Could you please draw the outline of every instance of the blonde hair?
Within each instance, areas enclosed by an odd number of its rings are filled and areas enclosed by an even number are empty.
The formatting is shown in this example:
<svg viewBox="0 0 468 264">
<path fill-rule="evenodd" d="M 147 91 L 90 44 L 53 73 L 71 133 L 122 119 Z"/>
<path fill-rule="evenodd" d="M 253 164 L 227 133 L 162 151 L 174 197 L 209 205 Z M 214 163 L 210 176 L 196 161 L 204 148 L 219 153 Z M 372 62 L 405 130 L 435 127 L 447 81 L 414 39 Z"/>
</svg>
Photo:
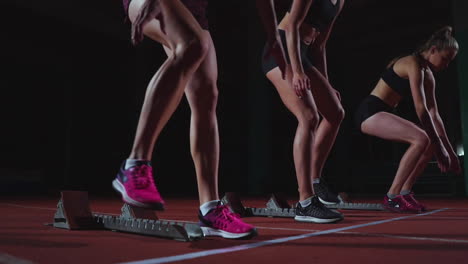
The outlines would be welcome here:
<svg viewBox="0 0 468 264">
<path fill-rule="evenodd" d="M 458 42 L 456 40 L 452 35 L 452 27 L 448 26 L 445 26 L 432 34 L 429 39 L 428 39 L 417 49 L 411 54 L 415 56 L 419 59 L 421 59 L 421 54 L 425 51 L 429 50 L 433 45 L 440 51 L 446 49 L 453 49 L 458 50 L 459 48 Z M 396 62 L 396 61 L 405 56 L 399 56 L 390 61 L 390 62 L 387 66 L 387 68 Z"/>
<path fill-rule="evenodd" d="M 452 35 L 452 27 L 448 26 L 446 26 L 442 28 L 433 33 L 429 39 L 415 51 L 416 54 L 420 54 L 425 51 L 429 50 L 432 46 L 436 46 L 437 50 L 452 49 L 458 50 L 459 48 L 458 42 L 456 40 Z"/>
</svg>

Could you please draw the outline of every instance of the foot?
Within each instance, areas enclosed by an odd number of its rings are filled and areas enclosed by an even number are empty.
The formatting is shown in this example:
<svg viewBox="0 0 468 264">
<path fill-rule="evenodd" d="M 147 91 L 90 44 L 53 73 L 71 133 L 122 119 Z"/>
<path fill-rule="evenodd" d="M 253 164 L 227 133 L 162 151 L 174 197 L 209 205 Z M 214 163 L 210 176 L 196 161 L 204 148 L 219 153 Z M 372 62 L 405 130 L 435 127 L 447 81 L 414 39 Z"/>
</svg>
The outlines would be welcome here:
<svg viewBox="0 0 468 264">
<path fill-rule="evenodd" d="M 420 213 L 421 211 L 419 207 L 406 200 L 404 196 L 400 195 L 396 197 L 391 199 L 386 195 L 384 198 L 383 207 L 389 211 L 401 213 Z"/>
<path fill-rule="evenodd" d="M 225 238 L 233 239 L 246 238 L 250 238 L 257 235 L 257 231 L 253 226 L 242 221 L 238 215 L 231 212 L 227 206 L 219 204 L 219 205 L 209 211 L 206 215 L 202 216 L 200 211 L 199 216 L 200 222 L 200 226 L 206 236 L 219 236 Z"/>
<path fill-rule="evenodd" d="M 411 203 L 415 205 L 413 206 L 419 207 L 421 212 L 423 212 L 427 211 L 427 207 L 423 204 L 416 200 L 414 196 L 415 196 L 414 192 L 409 193 L 411 194 L 404 195 L 405 200 L 406 200 Z"/>
<path fill-rule="evenodd" d="M 340 203 L 340 201 L 337 194 L 336 194 L 329 190 L 329 189 L 322 179 L 321 179 L 319 183 L 315 183 L 313 184 L 313 188 L 315 193 L 319 198 L 320 202 L 321 202 L 326 205 L 332 205 Z"/>
<path fill-rule="evenodd" d="M 336 211 L 330 209 L 325 206 L 319 199 L 317 195 L 311 198 L 311 204 L 303 208 L 300 203 L 297 203 L 296 210 L 296 215 L 294 219 L 301 222 L 326 223 L 331 223 L 340 221 L 344 219 L 343 215 Z"/>
<path fill-rule="evenodd" d="M 116 179 L 112 183 L 115 190 L 121 193 L 124 202 L 134 206 L 159 210 L 164 210 L 164 202 L 159 193 L 155 185 L 153 177 L 152 168 L 150 162 L 144 161 L 140 161 L 136 165 L 125 170 L 125 163 L 124 161 L 117 175 Z"/>
</svg>

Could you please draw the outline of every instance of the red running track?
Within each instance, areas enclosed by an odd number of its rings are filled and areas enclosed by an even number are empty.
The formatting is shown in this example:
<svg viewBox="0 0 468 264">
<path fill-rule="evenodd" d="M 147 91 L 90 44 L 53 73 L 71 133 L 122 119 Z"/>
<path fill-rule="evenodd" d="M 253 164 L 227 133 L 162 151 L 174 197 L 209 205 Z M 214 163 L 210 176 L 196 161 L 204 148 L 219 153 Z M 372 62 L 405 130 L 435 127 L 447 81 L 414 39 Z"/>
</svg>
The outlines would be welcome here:
<svg viewBox="0 0 468 264">
<path fill-rule="evenodd" d="M 52 221 L 58 199 L 32 197 L 34 198 L 1 199 L 0 206 L 2 214 L 0 221 L 0 263 L 69 263 L 197 263 L 325 263 L 443 263 L 468 263 L 468 199 L 422 200 L 434 210 L 425 215 L 410 215 L 385 212 L 344 210 L 345 220 L 336 224 L 313 224 L 296 222 L 292 219 L 251 217 L 244 220 L 258 227 L 259 236 L 249 240 L 231 240 L 209 237 L 203 240 L 190 243 L 109 231 L 72 231 L 52 228 L 43 224 Z M 159 218 L 176 220 L 197 221 L 198 202 L 193 199 L 167 199 L 168 207 L 166 211 L 158 214 Z M 92 211 L 115 214 L 120 214 L 121 202 L 116 199 L 91 199 Z M 266 201 L 257 200 L 246 200 L 245 205 L 253 207 L 264 207 Z M 365 202 L 379 202 L 373 199 Z"/>
</svg>

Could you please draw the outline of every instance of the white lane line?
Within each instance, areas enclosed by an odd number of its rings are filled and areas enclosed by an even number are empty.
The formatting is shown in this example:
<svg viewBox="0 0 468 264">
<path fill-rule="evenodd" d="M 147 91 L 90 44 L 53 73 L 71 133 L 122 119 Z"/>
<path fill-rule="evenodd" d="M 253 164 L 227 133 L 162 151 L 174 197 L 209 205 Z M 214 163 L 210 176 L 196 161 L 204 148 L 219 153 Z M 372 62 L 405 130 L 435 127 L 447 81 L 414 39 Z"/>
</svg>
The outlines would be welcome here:
<svg viewBox="0 0 468 264">
<path fill-rule="evenodd" d="M 363 224 L 356 225 L 310 233 L 306 234 L 276 239 L 247 244 L 219 249 L 209 250 L 190 253 L 166 257 L 157 258 L 121 263 L 124 264 L 151 264 L 168 263 L 172 262 L 192 259 L 196 258 L 233 252 L 251 249 L 269 245 L 277 244 L 295 240 L 307 238 L 349 230 L 358 228 L 371 226 L 390 222 L 412 218 L 417 217 L 429 215 L 439 212 L 447 210 L 447 208 L 437 210 L 421 214 L 406 216 L 383 220 L 371 222 Z"/>
<path fill-rule="evenodd" d="M 349 234 L 365 236 L 378 237 L 383 237 L 399 239 L 414 240 L 420 240 L 440 242 L 457 243 L 468 243 L 468 240 L 452 239 L 435 238 L 429 237 L 408 236 L 402 235 L 396 235 L 377 233 L 350 232 L 337 232 L 335 233 L 344 234 Z M 321 230 L 307 229 L 285 228 L 278 228 L 266 227 L 256 226 L 257 229 L 276 230 L 288 231 L 309 232 L 317 232 Z M 443 220 L 443 218 L 440 219 Z"/>
<path fill-rule="evenodd" d="M 256 228 L 259 229 L 275 230 L 292 231 L 312 232 L 322 231 L 320 230 L 311 229 L 307 229 L 289 228 L 285 228 L 277 227 L 279 228 L 273 227 L 267 227 L 257 226 L 255 225 Z"/>
<path fill-rule="evenodd" d="M 11 255 L 3 253 L 0 252 L 0 263 L 5 264 L 32 264 L 34 263 L 28 260 L 22 259 L 21 259 Z"/>
<path fill-rule="evenodd" d="M 468 240 L 449 239 L 437 238 L 423 237 L 407 236 L 403 236 L 384 234 L 379 234 L 361 233 L 357 233 L 357 234 L 361 235 L 377 237 L 382 237 L 393 238 L 411 240 L 415 240 L 430 241 L 439 242 L 458 243 L 467 244 Z"/>
<path fill-rule="evenodd" d="M 468 210 L 468 208 L 449 208 L 452 210 Z"/>
<path fill-rule="evenodd" d="M 468 243 L 468 240 L 446 239 L 436 238 L 422 237 L 404 236 L 400 236 L 385 234 L 375 234 L 355 232 L 337 232 L 335 233 L 352 234 L 356 234 L 368 236 L 378 236 L 383 237 L 404 239 L 411 240 L 420 240 L 440 242 L 457 243 Z M 292 231 L 313 232 L 317 232 L 321 230 L 307 229 L 284 228 L 280 228 L 266 227 L 256 226 L 257 229 L 264 229 L 277 230 Z M 0 203 L 1 204 L 16 207 L 30 209 L 51 210 L 55 212 L 56 208 L 35 207 L 8 203 Z M 436 217 L 437 219 L 446 220 L 450 219 L 453 220 L 468 220 L 468 218 L 458 217 Z M 198 222 L 179 220 L 163 219 L 169 221 L 175 221 L 180 222 L 191 223 L 195 224 Z M 92 212 L 94 213 L 112 215 L 119 216 L 119 214 L 108 213 L 98 212 Z M 456 208 L 445 208 L 445 210 L 452 210 Z M 456 209 L 460 211 L 460 208 Z"/>
</svg>

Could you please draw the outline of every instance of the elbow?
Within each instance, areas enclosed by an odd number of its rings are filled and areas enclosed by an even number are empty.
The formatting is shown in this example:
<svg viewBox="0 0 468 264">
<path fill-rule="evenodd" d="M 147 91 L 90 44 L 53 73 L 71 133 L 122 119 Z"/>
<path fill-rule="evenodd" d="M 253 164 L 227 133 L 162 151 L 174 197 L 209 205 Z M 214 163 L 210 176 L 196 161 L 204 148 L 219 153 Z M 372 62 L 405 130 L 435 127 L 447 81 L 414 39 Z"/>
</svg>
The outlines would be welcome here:
<svg viewBox="0 0 468 264">
<path fill-rule="evenodd" d="M 288 25 L 285 25 L 284 29 L 287 34 L 290 33 L 294 32 L 298 32 L 299 31 L 300 23 L 299 25 L 298 21 L 292 21 L 289 23 L 286 24 Z"/>
</svg>

